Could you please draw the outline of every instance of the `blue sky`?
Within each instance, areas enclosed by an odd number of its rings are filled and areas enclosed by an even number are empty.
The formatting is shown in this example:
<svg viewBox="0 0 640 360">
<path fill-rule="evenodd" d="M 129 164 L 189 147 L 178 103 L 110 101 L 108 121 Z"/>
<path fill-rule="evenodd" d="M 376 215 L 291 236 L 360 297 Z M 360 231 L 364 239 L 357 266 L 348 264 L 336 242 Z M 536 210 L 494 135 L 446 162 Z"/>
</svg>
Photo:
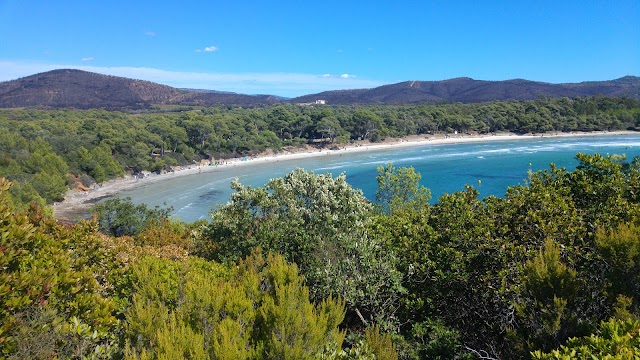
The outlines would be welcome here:
<svg viewBox="0 0 640 360">
<path fill-rule="evenodd" d="M 0 82 L 57 68 L 77 68 L 95 72 L 154 81 L 172 86 L 221 90 L 252 94 L 260 93 L 293 96 L 335 89 L 365 88 L 409 80 L 440 80 L 463 76 L 486 80 L 501 80 L 519 78 L 556 83 L 614 79 L 627 75 L 640 75 L 640 0 L 524 1 L 324 1 L 318 2 L 288 1 L 90 1 L 56 1 L 0 0 Z"/>
</svg>

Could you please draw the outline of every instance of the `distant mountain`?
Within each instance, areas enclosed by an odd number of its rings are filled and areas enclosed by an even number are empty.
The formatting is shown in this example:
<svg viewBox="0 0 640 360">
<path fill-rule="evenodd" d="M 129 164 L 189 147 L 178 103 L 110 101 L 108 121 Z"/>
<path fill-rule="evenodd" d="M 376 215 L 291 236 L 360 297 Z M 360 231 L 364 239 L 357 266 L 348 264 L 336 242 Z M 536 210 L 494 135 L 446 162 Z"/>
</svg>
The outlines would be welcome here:
<svg viewBox="0 0 640 360">
<path fill-rule="evenodd" d="M 177 90 L 168 86 L 142 81 L 75 70 L 60 69 L 38 74 L 11 81 L 0 83 L 0 107 L 22 107 L 26 106 L 90 108 L 139 107 L 154 103 L 162 103 L 180 97 L 181 93 Z"/>
<path fill-rule="evenodd" d="M 157 105 L 181 105 L 208 106 L 220 104 L 245 106 L 288 102 L 295 103 L 311 103 L 317 100 L 325 100 L 327 104 L 401 104 L 455 102 L 467 103 L 500 100 L 520 100 L 535 99 L 541 96 L 560 97 L 572 97 L 597 95 L 614 96 L 624 96 L 640 99 L 640 78 L 631 76 L 609 81 L 597 81 L 577 83 L 555 84 L 518 79 L 503 81 L 486 81 L 467 78 L 458 78 L 440 81 L 409 81 L 367 89 L 329 91 L 290 99 L 271 95 L 248 95 L 211 90 L 179 89 L 147 81 L 137 80 L 70 69 L 60 69 L 0 83 L 0 107 L 91 108 L 122 109 L 137 109 Z"/>
<path fill-rule="evenodd" d="M 164 104 L 195 105 L 207 106 L 218 104 L 229 104 L 248 105 L 281 102 L 282 98 L 268 95 L 247 95 L 223 92 L 186 91 L 151 82 L 106 75 L 72 69 L 60 69 L 34 75 L 10 81 L 0 83 L 0 107 L 39 107 L 62 108 L 105 108 L 109 109 L 132 108 L 144 108 L 154 104 Z"/>
<path fill-rule="evenodd" d="M 327 104 L 351 104 L 355 103 L 366 104 L 400 104 L 423 103 L 454 102 L 470 103 L 500 100 L 528 100 L 535 99 L 541 96 L 558 97 L 571 97 L 601 95 L 617 97 L 624 96 L 640 99 L 640 77 L 627 76 L 616 80 L 575 83 L 555 84 L 518 79 L 502 81 L 490 81 L 476 80 L 469 78 L 457 78 L 440 81 L 409 81 L 367 89 L 329 91 L 295 98 L 289 100 L 294 103 L 309 103 L 319 100 L 326 100 Z"/>
</svg>

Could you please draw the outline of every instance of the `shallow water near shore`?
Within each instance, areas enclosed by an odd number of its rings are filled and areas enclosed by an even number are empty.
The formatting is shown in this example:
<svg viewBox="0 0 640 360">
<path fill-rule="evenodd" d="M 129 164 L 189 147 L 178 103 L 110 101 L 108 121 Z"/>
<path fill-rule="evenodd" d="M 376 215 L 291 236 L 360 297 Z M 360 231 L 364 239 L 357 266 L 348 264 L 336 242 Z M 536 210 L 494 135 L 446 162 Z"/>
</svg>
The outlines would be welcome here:
<svg viewBox="0 0 640 360">
<path fill-rule="evenodd" d="M 550 162 L 572 170 L 577 164 L 575 153 L 625 154 L 629 160 L 640 155 L 640 134 L 628 135 L 610 135 L 577 137 L 545 137 L 530 139 L 462 143 L 458 144 L 423 144 L 410 147 L 381 149 L 362 152 L 348 153 L 256 164 L 249 166 L 226 166 L 198 174 L 173 178 L 141 185 L 119 193 L 120 197 L 131 197 L 135 203 L 145 203 L 152 206 L 165 204 L 174 208 L 173 215 L 185 221 L 192 221 L 208 218 L 208 211 L 228 202 L 231 194 L 230 183 L 236 177 L 245 185 L 263 186 L 269 179 L 282 176 L 298 167 L 318 173 L 346 174 L 347 180 L 353 187 L 361 189 L 367 198 L 375 199 L 377 167 L 393 162 L 394 166 L 412 166 L 422 174 L 422 184 L 431 190 L 434 202 L 443 194 L 464 189 L 466 183 L 478 189 L 481 197 L 490 195 L 503 196 L 507 187 L 524 183 L 529 170 L 535 171 L 549 168 Z"/>
</svg>

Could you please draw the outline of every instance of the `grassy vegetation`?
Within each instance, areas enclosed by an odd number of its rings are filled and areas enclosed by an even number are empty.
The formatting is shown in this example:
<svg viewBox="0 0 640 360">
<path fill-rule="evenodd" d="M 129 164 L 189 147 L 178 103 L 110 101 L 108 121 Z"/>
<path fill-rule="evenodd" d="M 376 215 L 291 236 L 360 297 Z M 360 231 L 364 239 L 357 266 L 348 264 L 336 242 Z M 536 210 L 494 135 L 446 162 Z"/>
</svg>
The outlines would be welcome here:
<svg viewBox="0 0 640 360">
<path fill-rule="evenodd" d="M 338 359 L 502 358 L 637 357 L 640 338 L 638 294 L 640 290 L 640 162 L 618 156 L 578 155 L 579 165 L 574 171 L 554 168 L 531 174 L 528 184 L 510 188 L 503 198 L 491 197 L 480 200 L 474 188 L 446 195 L 430 206 L 427 190 L 418 187 L 414 170 L 389 166 L 379 168 L 379 202 L 372 205 L 340 178 L 297 170 L 260 188 L 247 188 L 238 183 L 231 203 L 213 212 L 211 220 L 188 224 L 173 221 L 160 212 L 144 212 L 117 202 L 116 216 L 135 223 L 134 233 L 101 234 L 104 218 L 68 226 L 59 225 L 36 203 L 16 208 L 9 181 L 0 179 L 0 355 L 6 358 L 203 359 L 240 359 L 305 358 Z"/>
</svg>

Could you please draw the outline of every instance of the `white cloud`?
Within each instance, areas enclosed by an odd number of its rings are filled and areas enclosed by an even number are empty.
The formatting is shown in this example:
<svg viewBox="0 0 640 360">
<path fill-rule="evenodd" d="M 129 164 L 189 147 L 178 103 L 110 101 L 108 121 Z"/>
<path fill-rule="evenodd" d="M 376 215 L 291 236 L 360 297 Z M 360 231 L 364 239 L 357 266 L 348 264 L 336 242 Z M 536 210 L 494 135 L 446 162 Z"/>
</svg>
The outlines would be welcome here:
<svg viewBox="0 0 640 360">
<path fill-rule="evenodd" d="M 80 61 L 87 62 L 93 61 L 96 59 L 92 57 L 84 57 L 80 59 L 82 60 Z"/>
<path fill-rule="evenodd" d="M 209 53 L 211 52 L 215 52 L 219 50 L 218 47 L 214 46 L 209 46 L 202 49 L 197 49 L 194 51 L 199 52 L 205 52 Z"/>
<path fill-rule="evenodd" d="M 156 36 L 156 32 L 152 31 L 149 31 L 145 32 L 145 35 L 150 37 L 154 37 Z"/>
<path fill-rule="evenodd" d="M 333 75 L 329 73 L 321 75 L 323 78 L 327 78 L 344 79 L 352 79 L 357 77 L 356 75 L 348 74 L 345 73 L 340 75 Z"/>
<path fill-rule="evenodd" d="M 247 94 L 268 94 L 291 97 L 331 90 L 367 88 L 377 87 L 387 82 L 357 78 L 353 75 L 343 74 L 347 77 L 324 74 L 282 73 L 225 73 L 203 72 L 183 72 L 141 67 L 102 67 L 85 65 L 81 66 L 65 64 L 48 64 L 28 62 L 0 61 L 0 81 L 5 81 L 56 69 L 72 68 L 104 74 L 151 81 L 180 88 L 208 89 L 222 91 L 228 91 Z"/>
</svg>

